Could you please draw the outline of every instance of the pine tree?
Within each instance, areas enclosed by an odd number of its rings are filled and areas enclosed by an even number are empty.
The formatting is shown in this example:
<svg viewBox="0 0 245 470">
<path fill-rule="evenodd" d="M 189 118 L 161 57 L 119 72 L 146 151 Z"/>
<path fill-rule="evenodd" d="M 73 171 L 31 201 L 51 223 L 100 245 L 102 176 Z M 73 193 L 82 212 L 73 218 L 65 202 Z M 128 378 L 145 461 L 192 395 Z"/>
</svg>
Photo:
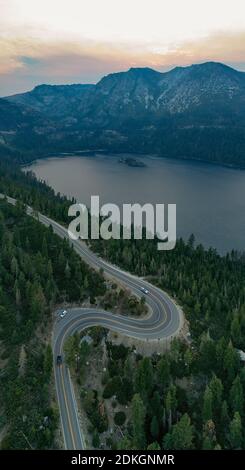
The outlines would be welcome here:
<svg viewBox="0 0 245 470">
<path fill-rule="evenodd" d="M 232 340 L 235 345 L 239 346 L 241 342 L 241 329 L 238 315 L 235 315 L 232 321 L 231 326 L 231 334 Z"/>
<path fill-rule="evenodd" d="M 11 262 L 11 272 L 15 277 L 16 278 L 18 274 L 18 263 L 16 258 L 15 257 L 14 255 Z"/>
<path fill-rule="evenodd" d="M 223 387 L 221 380 L 214 374 L 210 382 L 209 387 L 212 393 L 213 402 L 212 405 L 214 411 L 215 409 L 215 413 L 217 416 L 221 408 L 222 403 Z"/>
<path fill-rule="evenodd" d="M 225 432 L 228 428 L 229 422 L 230 424 L 230 419 L 228 411 L 228 408 L 226 400 L 224 400 L 222 404 L 221 411 L 221 419 L 220 417 L 221 428 L 223 431 L 223 432 L 225 436 Z"/>
<path fill-rule="evenodd" d="M 44 258 L 48 258 L 48 248 L 47 243 L 46 236 L 43 237 L 42 248 L 42 252 L 41 250 L 42 255 Z"/>
<path fill-rule="evenodd" d="M 140 361 L 136 374 L 135 383 L 135 388 L 136 392 L 140 394 L 142 398 L 146 401 L 150 394 L 152 390 L 153 384 L 153 370 L 151 361 L 147 356 Z"/>
<path fill-rule="evenodd" d="M 177 406 L 176 391 L 176 387 L 173 385 L 172 384 L 168 391 L 165 402 L 165 406 L 168 419 L 168 427 L 170 431 L 172 424 L 172 423 Z"/>
<path fill-rule="evenodd" d="M 241 447 L 242 443 L 242 424 L 240 415 L 237 411 L 236 413 L 235 411 L 233 419 L 230 424 L 230 430 L 229 437 L 232 448 L 237 449 Z"/>
<path fill-rule="evenodd" d="M 132 414 L 133 436 L 133 443 L 135 448 L 139 450 L 141 450 L 145 449 L 146 444 L 145 427 L 145 422 L 146 412 L 144 404 L 139 394 L 135 394 L 132 401 Z"/>
<path fill-rule="evenodd" d="M 230 342 L 227 349 L 226 350 L 224 356 L 224 372 L 225 372 L 228 379 L 228 380 L 233 381 L 235 377 L 239 367 L 239 360 L 237 352 L 233 347 L 231 343 L 232 342 Z"/>
<path fill-rule="evenodd" d="M 124 366 L 124 375 L 126 379 L 132 380 L 133 372 L 132 359 L 130 355 L 129 354 L 125 361 Z"/>
<path fill-rule="evenodd" d="M 21 292 L 19 286 L 18 280 L 16 280 L 14 285 L 15 301 L 17 307 L 20 307 L 21 301 Z"/>
<path fill-rule="evenodd" d="M 179 450 L 187 450 L 193 448 L 194 430 L 193 426 L 191 424 L 190 418 L 188 414 L 184 414 L 181 418 L 179 422 L 172 427 L 172 431 L 165 436 L 163 440 L 163 445 L 164 449 Z"/>
<path fill-rule="evenodd" d="M 158 384 L 162 387 L 167 387 L 170 377 L 170 370 L 169 363 L 167 359 L 163 357 L 164 358 L 161 358 L 157 365 L 157 378 Z"/>
<path fill-rule="evenodd" d="M 150 427 L 151 434 L 154 439 L 158 439 L 157 438 L 159 434 L 159 425 L 158 420 L 156 416 L 153 416 Z"/>
<path fill-rule="evenodd" d="M 237 376 L 233 382 L 230 392 L 230 404 L 233 411 L 234 412 L 239 412 L 240 416 L 243 416 L 244 411 L 244 402 L 243 389 L 240 378 L 237 374 Z"/>
<path fill-rule="evenodd" d="M 44 360 L 44 374 L 45 374 L 47 378 L 49 378 L 52 370 L 53 362 L 53 356 L 52 349 L 50 345 L 48 345 L 45 351 Z"/>
<path fill-rule="evenodd" d="M 212 450 L 213 448 L 213 443 L 210 437 L 208 436 L 204 436 L 202 447 L 203 450 Z"/>
<path fill-rule="evenodd" d="M 155 442 L 151 443 L 149 446 L 148 444 L 147 450 L 160 450 L 160 446 L 159 446 L 158 442 Z"/>
<path fill-rule="evenodd" d="M 133 449 L 133 444 L 129 437 L 128 436 L 124 436 L 119 442 L 117 445 L 117 449 L 120 450 L 129 450 Z"/>
<path fill-rule="evenodd" d="M 162 417 L 163 409 L 161 402 L 161 398 L 158 391 L 156 390 L 155 390 L 151 400 L 150 399 L 149 408 L 149 413 L 153 418 L 153 416 L 157 416 L 158 417 L 158 421 L 160 421 Z"/>
<path fill-rule="evenodd" d="M 210 420 L 212 420 L 213 416 L 213 395 L 211 390 L 209 386 L 207 386 L 205 390 L 203 402 L 203 410 L 202 414 L 203 420 L 204 422 Z"/>
<path fill-rule="evenodd" d="M 202 448 L 206 450 L 208 450 L 213 449 L 216 443 L 216 431 L 214 422 L 211 420 L 209 420 L 205 422 L 203 429 L 203 444 Z"/>
</svg>

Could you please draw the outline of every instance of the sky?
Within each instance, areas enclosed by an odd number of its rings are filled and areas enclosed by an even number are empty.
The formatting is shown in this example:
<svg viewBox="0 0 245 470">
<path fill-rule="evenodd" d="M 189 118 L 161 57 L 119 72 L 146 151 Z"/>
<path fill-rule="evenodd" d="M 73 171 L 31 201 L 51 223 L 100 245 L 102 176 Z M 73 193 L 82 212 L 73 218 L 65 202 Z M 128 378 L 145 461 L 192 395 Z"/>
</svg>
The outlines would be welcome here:
<svg viewBox="0 0 245 470">
<path fill-rule="evenodd" d="M 211 60 L 225 63 L 245 72 L 245 0 L 81 0 L 0 0 L 0 97 L 28 90 L 41 83 L 59 84 L 68 83 L 94 83 L 108 73 L 126 70 L 132 67 L 151 67 L 162 72 L 177 65 L 182 66 Z"/>
</svg>

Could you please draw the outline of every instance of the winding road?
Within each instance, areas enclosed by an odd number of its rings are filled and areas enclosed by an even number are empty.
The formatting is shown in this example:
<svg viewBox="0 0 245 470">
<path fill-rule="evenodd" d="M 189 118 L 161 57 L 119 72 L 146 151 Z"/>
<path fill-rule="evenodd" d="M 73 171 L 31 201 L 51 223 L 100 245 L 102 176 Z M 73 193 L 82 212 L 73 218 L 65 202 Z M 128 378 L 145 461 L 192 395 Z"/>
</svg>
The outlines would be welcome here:
<svg viewBox="0 0 245 470">
<path fill-rule="evenodd" d="M 69 370 L 65 364 L 56 366 L 56 357 L 63 354 L 63 346 L 66 338 L 76 332 L 92 326 L 98 325 L 131 337 L 147 340 L 171 339 L 178 334 L 183 324 L 183 315 L 180 308 L 176 304 L 166 293 L 146 281 L 126 272 L 103 260 L 91 251 L 85 243 L 81 241 L 69 240 L 67 229 L 56 222 L 40 213 L 36 214 L 31 208 L 27 206 L 27 215 L 37 216 L 40 222 L 47 226 L 52 226 L 55 233 L 62 238 L 67 238 L 81 258 L 94 269 L 103 269 L 105 276 L 122 284 L 134 294 L 141 297 L 143 287 L 149 291 L 145 297 L 150 313 L 143 319 L 136 319 L 122 316 L 94 308 L 77 308 L 69 309 L 67 314 L 62 320 L 59 316 L 54 324 L 53 339 L 54 367 L 55 382 L 65 449 L 74 450 L 86 449 L 85 442 L 80 425 L 78 409 Z M 6 197 L 8 202 L 15 205 L 16 199 Z M 0 194 L 0 198 L 5 197 Z"/>
</svg>

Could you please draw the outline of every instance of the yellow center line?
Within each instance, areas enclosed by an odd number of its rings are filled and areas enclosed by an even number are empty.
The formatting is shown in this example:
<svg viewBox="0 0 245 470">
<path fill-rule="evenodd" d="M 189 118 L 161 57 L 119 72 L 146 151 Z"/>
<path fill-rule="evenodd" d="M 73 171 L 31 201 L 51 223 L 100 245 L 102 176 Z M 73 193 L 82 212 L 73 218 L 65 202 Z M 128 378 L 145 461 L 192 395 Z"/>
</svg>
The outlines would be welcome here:
<svg viewBox="0 0 245 470">
<path fill-rule="evenodd" d="M 74 436 L 73 429 L 71 423 L 70 415 L 69 413 L 68 402 L 65 387 L 63 375 L 62 370 L 63 372 L 63 368 L 61 364 L 62 371 L 61 372 L 61 377 L 63 393 L 65 401 L 67 413 L 69 428 L 70 428 L 70 432 L 73 445 L 73 448 L 76 449 L 75 441 Z"/>
</svg>

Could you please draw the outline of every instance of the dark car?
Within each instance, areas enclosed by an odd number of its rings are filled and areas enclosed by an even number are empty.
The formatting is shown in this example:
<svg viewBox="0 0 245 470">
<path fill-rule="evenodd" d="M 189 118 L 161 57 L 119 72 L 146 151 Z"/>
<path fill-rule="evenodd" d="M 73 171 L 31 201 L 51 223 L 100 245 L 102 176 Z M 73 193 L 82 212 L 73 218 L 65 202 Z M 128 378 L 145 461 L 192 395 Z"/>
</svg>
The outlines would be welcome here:
<svg viewBox="0 0 245 470">
<path fill-rule="evenodd" d="M 63 356 L 59 355 L 57 357 L 57 364 L 58 366 L 62 364 L 62 357 Z"/>
</svg>

